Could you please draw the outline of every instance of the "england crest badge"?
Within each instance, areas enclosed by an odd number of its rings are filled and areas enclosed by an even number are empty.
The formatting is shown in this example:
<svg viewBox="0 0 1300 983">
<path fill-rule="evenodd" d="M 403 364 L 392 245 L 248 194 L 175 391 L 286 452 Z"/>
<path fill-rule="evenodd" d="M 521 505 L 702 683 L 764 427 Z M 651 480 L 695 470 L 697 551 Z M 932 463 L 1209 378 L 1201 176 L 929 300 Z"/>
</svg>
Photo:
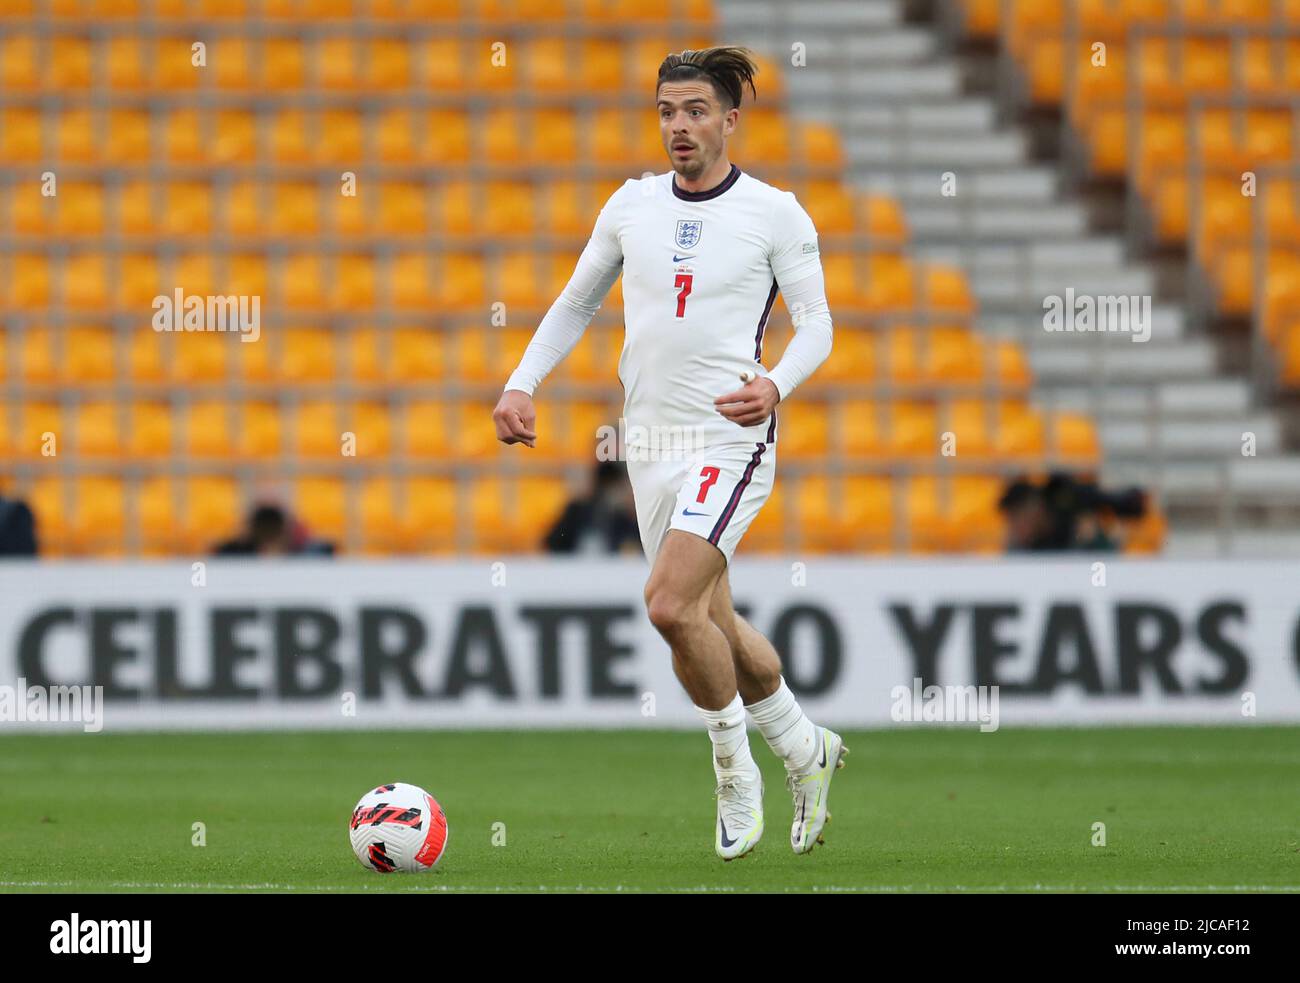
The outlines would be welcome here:
<svg viewBox="0 0 1300 983">
<path fill-rule="evenodd" d="M 695 247 L 700 239 L 702 231 L 702 220 L 678 220 L 676 228 L 675 244 L 680 249 L 690 249 Z"/>
</svg>

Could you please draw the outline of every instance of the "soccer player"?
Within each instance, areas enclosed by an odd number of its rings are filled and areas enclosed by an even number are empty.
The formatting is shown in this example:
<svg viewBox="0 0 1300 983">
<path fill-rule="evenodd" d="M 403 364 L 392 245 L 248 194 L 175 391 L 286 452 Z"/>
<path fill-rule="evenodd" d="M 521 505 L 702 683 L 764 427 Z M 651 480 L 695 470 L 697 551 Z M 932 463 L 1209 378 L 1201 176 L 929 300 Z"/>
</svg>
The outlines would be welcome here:
<svg viewBox="0 0 1300 983">
<path fill-rule="evenodd" d="M 716 852 L 727 861 L 751 851 L 763 834 L 763 782 L 745 733 L 745 709 L 786 768 L 795 803 L 790 846 L 801 855 L 821 841 L 830 781 L 846 750 L 839 735 L 809 720 L 782 678 L 780 661 L 770 642 L 734 611 L 726 570 L 737 545 L 773 488 L 778 406 L 828 356 L 832 334 L 815 227 L 795 197 L 742 172 L 727 156 L 726 142 L 738 125 L 742 92 L 758 70 L 746 48 L 723 46 L 669 55 L 659 68 L 655 105 L 671 171 L 628 181 L 606 201 L 572 277 L 539 326 L 493 413 L 501 441 L 536 446 L 533 394 L 544 377 L 572 350 L 621 271 L 623 278 L 625 341 L 618 369 L 625 391 L 626 456 L 643 547 L 652 567 L 644 594 L 649 618 L 671 648 L 675 673 L 706 723 L 713 746 L 717 799 Z M 761 364 L 762 335 L 779 288 L 793 317 L 796 333 L 779 363 L 768 373 Z"/>
</svg>

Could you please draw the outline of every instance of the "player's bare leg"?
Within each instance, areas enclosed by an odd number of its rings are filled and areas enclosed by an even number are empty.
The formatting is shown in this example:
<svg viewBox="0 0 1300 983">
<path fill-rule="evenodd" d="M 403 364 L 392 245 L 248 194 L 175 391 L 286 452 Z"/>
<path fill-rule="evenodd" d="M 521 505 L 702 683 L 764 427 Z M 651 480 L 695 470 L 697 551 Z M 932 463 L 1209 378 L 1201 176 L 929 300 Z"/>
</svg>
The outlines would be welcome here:
<svg viewBox="0 0 1300 983">
<path fill-rule="evenodd" d="M 725 634 L 708 615 L 717 580 L 725 574 L 725 558 L 711 543 L 691 533 L 669 529 L 659 550 L 644 594 L 650 620 L 671 647 L 674 670 L 708 728 L 713 747 L 717 803 L 715 849 L 726 861 L 747 853 L 757 844 L 763 833 L 762 776 L 751 754 L 745 730 L 745 709 L 737 688 L 731 647 Z"/>
<path fill-rule="evenodd" d="M 816 725 L 805 715 L 782 678 L 780 659 L 770 642 L 735 611 L 725 571 L 719 578 L 710 605 L 710 617 L 729 641 L 740 695 L 773 752 L 786 763 L 787 785 L 794 798 L 794 818 L 791 831 L 791 844 L 796 853 L 806 853 L 823 840 L 822 829 L 828 819 L 828 792 L 831 777 L 848 751 L 838 734 Z"/>
<path fill-rule="evenodd" d="M 747 707 L 774 694 L 782 683 L 781 664 L 778 654 L 767 639 L 735 611 L 729 586 L 729 580 L 725 573 L 720 576 L 711 599 L 709 617 L 720 629 L 728 640 L 738 689 L 744 703 Z"/>
<path fill-rule="evenodd" d="M 715 547 L 699 537 L 680 530 L 670 529 L 666 534 L 645 589 L 648 618 L 672 648 L 674 670 L 695 705 L 705 710 L 721 710 L 731 703 L 738 693 L 728 640 L 709 618 L 709 603 L 716 583 L 725 568 L 725 559 Z"/>
</svg>

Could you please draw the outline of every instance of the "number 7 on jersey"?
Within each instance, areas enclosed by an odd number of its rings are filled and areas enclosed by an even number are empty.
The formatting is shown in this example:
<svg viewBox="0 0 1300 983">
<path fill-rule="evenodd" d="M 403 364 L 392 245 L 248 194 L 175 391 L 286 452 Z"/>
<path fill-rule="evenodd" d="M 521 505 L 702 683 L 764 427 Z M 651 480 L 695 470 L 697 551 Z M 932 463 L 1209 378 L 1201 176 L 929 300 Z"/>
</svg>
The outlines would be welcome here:
<svg viewBox="0 0 1300 983">
<path fill-rule="evenodd" d="M 679 291 L 677 298 L 676 318 L 684 318 L 686 299 L 690 295 L 692 287 L 693 274 L 680 272 L 676 274 L 674 287 Z"/>
</svg>

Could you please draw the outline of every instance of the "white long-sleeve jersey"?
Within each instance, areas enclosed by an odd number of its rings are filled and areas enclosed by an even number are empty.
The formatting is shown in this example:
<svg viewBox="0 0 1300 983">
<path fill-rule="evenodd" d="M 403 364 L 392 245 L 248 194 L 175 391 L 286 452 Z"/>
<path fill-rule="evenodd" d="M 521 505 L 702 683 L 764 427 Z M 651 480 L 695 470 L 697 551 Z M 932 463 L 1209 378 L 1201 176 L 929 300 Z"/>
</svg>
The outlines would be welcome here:
<svg viewBox="0 0 1300 983">
<path fill-rule="evenodd" d="M 795 196 L 745 174 L 733 163 L 729 176 L 711 190 L 690 193 L 677 187 L 673 172 L 626 181 L 606 202 L 570 280 L 543 320 L 506 386 L 532 394 L 545 376 L 572 350 L 621 272 L 623 276 L 625 338 L 618 373 L 625 390 L 626 437 L 629 445 L 648 444 L 654 428 L 685 428 L 706 442 L 775 441 L 776 417 L 752 427 L 741 427 L 718 413 L 713 400 L 740 387 L 739 376 L 744 368 L 768 375 L 783 400 L 830 354 L 832 332 L 815 227 Z M 779 288 L 792 314 L 796 333 L 779 363 L 768 373 L 761 366 L 763 334 Z"/>
</svg>

